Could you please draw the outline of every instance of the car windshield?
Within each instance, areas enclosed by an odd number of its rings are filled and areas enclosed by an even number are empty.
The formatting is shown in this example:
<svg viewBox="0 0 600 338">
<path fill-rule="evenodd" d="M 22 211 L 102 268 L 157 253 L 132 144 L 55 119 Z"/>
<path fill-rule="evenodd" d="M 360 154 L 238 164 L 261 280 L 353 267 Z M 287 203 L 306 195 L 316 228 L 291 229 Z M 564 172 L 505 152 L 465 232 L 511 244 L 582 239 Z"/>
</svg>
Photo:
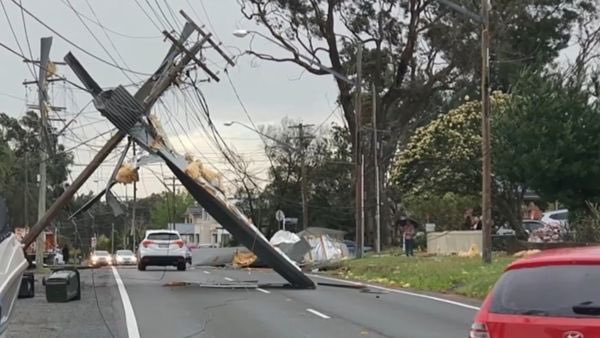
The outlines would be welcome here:
<svg viewBox="0 0 600 338">
<path fill-rule="evenodd" d="M 129 250 L 119 250 L 115 253 L 119 256 L 133 256 L 133 252 Z"/>
<path fill-rule="evenodd" d="M 600 267 L 585 265 L 557 265 L 549 266 L 517 269 L 509 271 L 503 275 L 495 286 L 491 305 L 490 312 L 505 314 L 517 314 L 539 316 L 579 317 L 584 315 L 574 312 L 573 307 L 582 304 L 600 304 L 600 295 L 597 288 L 600 283 Z"/>
<path fill-rule="evenodd" d="M 179 238 L 180 237 L 176 234 L 174 233 L 162 232 L 160 233 L 154 233 L 148 234 L 147 239 L 150 240 L 174 240 L 178 240 Z"/>
<path fill-rule="evenodd" d="M 96 256 L 109 256 L 110 254 L 106 251 L 97 251 L 93 254 Z"/>
</svg>

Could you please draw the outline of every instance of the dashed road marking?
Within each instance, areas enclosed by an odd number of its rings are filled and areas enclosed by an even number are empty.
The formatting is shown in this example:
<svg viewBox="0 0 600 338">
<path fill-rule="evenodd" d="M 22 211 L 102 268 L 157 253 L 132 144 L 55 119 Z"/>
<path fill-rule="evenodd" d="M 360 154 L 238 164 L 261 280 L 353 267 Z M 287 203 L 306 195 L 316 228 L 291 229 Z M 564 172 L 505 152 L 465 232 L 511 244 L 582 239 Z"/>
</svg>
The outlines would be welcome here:
<svg viewBox="0 0 600 338">
<path fill-rule="evenodd" d="M 267 290 L 260 288 L 256 288 L 257 291 L 267 294 L 270 294 L 271 292 Z"/>
<path fill-rule="evenodd" d="M 210 272 L 205 270 L 204 269 L 203 273 L 208 274 L 210 274 Z"/>
<path fill-rule="evenodd" d="M 324 319 L 330 319 L 331 317 L 327 315 L 313 309 L 309 308 L 305 310 L 315 315 Z"/>
<path fill-rule="evenodd" d="M 224 277 L 225 280 L 229 281 L 233 281 L 235 280 L 229 277 Z"/>
</svg>

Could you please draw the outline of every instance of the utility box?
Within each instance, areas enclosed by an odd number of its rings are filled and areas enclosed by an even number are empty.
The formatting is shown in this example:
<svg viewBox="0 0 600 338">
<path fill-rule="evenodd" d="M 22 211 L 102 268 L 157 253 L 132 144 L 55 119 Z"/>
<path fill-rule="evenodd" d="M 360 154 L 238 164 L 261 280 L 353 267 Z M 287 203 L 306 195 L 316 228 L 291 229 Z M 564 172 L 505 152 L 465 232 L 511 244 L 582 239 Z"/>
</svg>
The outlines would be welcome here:
<svg viewBox="0 0 600 338">
<path fill-rule="evenodd" d="M 80 277 L 78 270 L 59 270 L 54 272 L 43 281 L 46 289 L 46 298 L 48 302 L 67 302 L 71 300 L 80 300 L 81 296 Z"/>
</svg>

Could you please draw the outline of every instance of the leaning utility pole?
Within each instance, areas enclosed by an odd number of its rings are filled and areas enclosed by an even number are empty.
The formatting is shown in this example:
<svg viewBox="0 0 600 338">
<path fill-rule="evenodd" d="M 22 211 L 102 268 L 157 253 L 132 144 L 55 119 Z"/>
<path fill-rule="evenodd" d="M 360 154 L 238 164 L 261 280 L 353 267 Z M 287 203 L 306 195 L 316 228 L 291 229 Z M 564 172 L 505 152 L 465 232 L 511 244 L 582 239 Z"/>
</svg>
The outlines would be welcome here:
<svg viewBox="0 0 600 338">
<path fill-rule="evenodd" d="M 38 89 L 38 96 L 40 115 L 40 146 L 39 150 L 40 154 L 39 175 L 38 213 L 38 219 L 42 218 L 46 211 L 47 174 L 46 165 L 48 158 L 48 152 L 49 146 L 47 143 L 48 138 L 47 131 L 48 119 L 47 112 L 48 102 L 47 85 L 49 58 L 50 49 L 52 44 L 52 37 L 41 38 L 40 51 L 40 56 L 39 73 L 37 81 Z M 38 272 L 42 270 L 43 266 L 45 246 L 45 232 L 41 232 L 37 237 L 36 242 L 36 269 Z"/>
<path fill-rule="evenodd" d="M 379 165 L 378 161 L 379 147 L 379 142 L 377 132 L 378 131 L 377 126 L 376 120 L 377 104 L 377 97 L 376 88 L 373 84 L 372 91 L 372 114 L 373 136 L 373 152 L 375 176 L 375 198 L 376 202 L 375 217 L 375 225 L 376 229 L 375 236 L 375 252 L 379 253 L 381 249 L 381 240 L 380 217 L 380 188 Z"/>
<path fill-rule="evenodd" d="M 355 174 L 355 208 L 356 230 L 356 257 L 360 259 L 363 255 L 364 247 L 364 220 L 363 199 L 362 154 L 362 149 L 361 145 L 362 139 L 361 134 L 362 124 L 361 111 L 362 107 L 361 92 L 362 70 L 362 43 L 357 44 L 356 66 L 357 74 L 355 90 Z"/>
<path fill-rule="evenodd" d="M 491 140 L 490 109 L 489 55 L 490 44 L 489 21 L 489 14 L 491 6 L 489 0 L 481 0 L 481 16 L 483 20 L 481 28 L 481 56 L 482 60 L 481 81 L 482 109 L 482 224 L 482 258 L 484 263 L 491 263 L 492 257 L 491 229 L 492 227 L 492 207 L 491 188 L 492 184 L 491 165 Z"/>
<path fill-rule="evenodd" d="M 189 50 L 182 45 L 192 33 L 198 30 L 193 23 L 187 22 L 177 40 L 168 33 L 162 32 L 172 41 L 173 45 L 156 71 L 139 89 L 134 96 L 135 100 L 141 104 L 144 111 L 148 112 L 162 94 L 177 78 L 188 64 L 193 61 L 197 64 L 202 62 L 194 55 L 200 52 L 201 48 L 210 37 L 205 37 Z M 113 135 L 63 193 L 54 202 L 50 207 L 30 230 L 23 240 L 24 249 L 31 245 L 35 238 L 42 233 L 46 226 L 50 224 L 66 204 L 72 199 L 79 188 L 89 179 L 96 169 L 118 145 L 125 137 L 125 132 L 121 130 Z M 65 59 L 77 75 L 86 85 L 87 90 L 93 95 L 99 95 L 103 90 L 82 67 L 72 54 L 68 54 Z"/>
<path fill-rule="evenodd" d="M 302 219 L 303 223 L 303 229 L 306 229 L 308 226 L 308 222 L 309 218 L 308 213 L 308 199 L 307 195 L 308 185 L 308 178 L 306 172 L 306 148 L 309 144 L 304 141 L 308 139 L 310 143 L 310 141 L 314 136 L 305 134 L 305 128 L 315 126 L 312 124 L 307 124 L 299 123 L 298 125 L 290 126 L 287 128 L 298 129 L 298 134 L 297 138 L 300 144 L 300 148 L 299 148 L 301 159 L 301 189 L 302 209 L 303 215 Z"/>
</svg>

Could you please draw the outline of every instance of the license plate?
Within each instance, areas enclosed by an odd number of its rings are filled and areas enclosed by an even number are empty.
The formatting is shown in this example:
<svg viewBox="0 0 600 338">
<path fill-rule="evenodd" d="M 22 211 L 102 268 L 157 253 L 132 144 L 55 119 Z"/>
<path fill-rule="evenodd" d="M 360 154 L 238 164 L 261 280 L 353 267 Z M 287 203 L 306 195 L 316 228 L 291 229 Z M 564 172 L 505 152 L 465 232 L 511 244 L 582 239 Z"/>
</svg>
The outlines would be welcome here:
<svg viewBox="0 0 600 338">
<path fill-rule="evenodd" d="M 168 248 L 169 246 L 169 244 L 159 244 L 159 248 Z"/>
</svg>

